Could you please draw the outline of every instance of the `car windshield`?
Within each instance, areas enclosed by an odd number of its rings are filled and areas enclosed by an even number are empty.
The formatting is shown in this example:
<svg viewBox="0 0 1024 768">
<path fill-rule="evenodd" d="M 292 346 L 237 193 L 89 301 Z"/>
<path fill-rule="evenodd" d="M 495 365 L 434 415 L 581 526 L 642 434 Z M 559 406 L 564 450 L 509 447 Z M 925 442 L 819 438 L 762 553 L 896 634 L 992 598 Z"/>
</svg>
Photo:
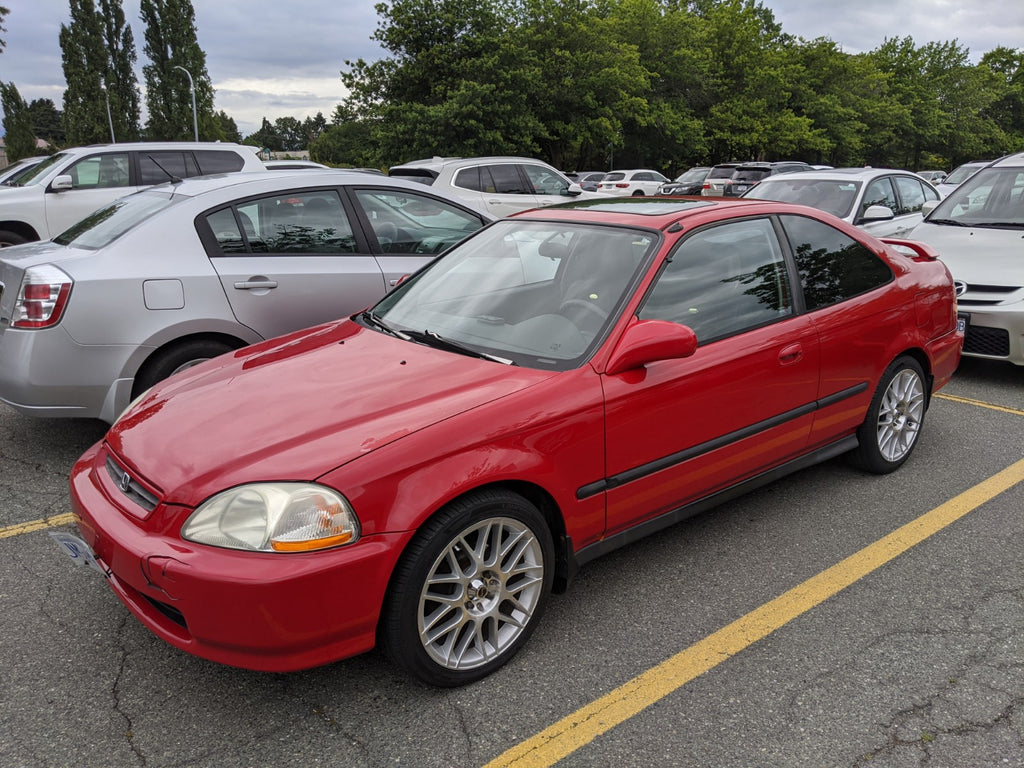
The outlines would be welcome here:
<svg viewBox="0 0 1024 768">
<path fill-rule="evenodd" d="M 69 156 L 67 153 L 57 153 L 39 163 L 28 172 L 16 180 L 11 182 L 11 186 L 28 186 L 38 184 L 49 169 Z"/>
<path fill-rule="evenodd" d="M 732 176 L 735 166 L 716 166 L 711 169 L 707 178 L 714 179 L 730 178 Z"/>
<path fill-rule="evenodd" d="M 385 297 L 366 317 L 369 325 L 421 343 L 442 340 L 447 350 L 456 345 L 475 354 L 495 357 L 521 366 L 565 371 L 585 362 L 616 318 L 641 265 L 646 263 L 660 239 L 656 233 L 642 230 L 564 222 L 539 222 L 511 219 L 495 223 L 469 238 Z"/>
<path fill-rule="evenodd" d="M 159 192 L 147 191 L 125 197 L 98 209 L 53 239 L 56 243 L 89 250 L 94 250 L 104 247 L 141 222 L 174 203 L 176 199 L 173 195 Z"/>
<path fill-rule="evenodd" d="M 706 168 L 691 168 L 676 178 L 674 181 L 680 183 L 689 183 L 701 181 L 708 175 L 709 169 L 705 167 Z"/>
<path fill-rule="evenodd" d="M 936 224 L 946 224 L 973 227 L 1024 229 L 1024 167 L 995 168 L 990 166 L 976 173 L 950 193 L 927 217 L 927 221 Z"/>
<path fill-rule="evenodd" d="M 792 179 L 783 174 L 763 181 L 745 193 L 742 197 L 770 200 L 807 205 L 827 212 L 842 218 L 849 216 L 859 193 L 861 182 L 823 178 L 819 179 Z"/>
<path fill-rule="evenodd" d="M 966 164 L 958 167 L 945 178 L 943 183 L 948 184 L 960 184 L 974 174 L 984 166 L 979 164 Z"/>
</svg>

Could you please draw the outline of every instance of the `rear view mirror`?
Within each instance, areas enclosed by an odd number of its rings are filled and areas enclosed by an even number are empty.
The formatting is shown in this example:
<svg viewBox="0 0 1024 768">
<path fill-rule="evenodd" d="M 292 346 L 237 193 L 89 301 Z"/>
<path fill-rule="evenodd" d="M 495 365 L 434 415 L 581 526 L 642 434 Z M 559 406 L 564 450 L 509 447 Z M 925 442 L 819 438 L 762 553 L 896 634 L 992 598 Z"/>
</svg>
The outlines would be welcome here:
<svg viewBox="0 0 1024 768">
<path fill-rule="evenodd" d="M 69 175 L 59 175 L 50 183 L 50 189 L 53 191 L 61 191 L 73 189 L 73 178 Z"/>
<path fill-rule="evenodd" d="M 872 221 L 877 221 L 890 220 L 894 218 L 894 214 L 892 210 L 886 206 L 882 205 L 870 205 L 865 211 L 860 220 L 863 222 Z"/>
<path fill-rule="evenodd" d="M 635 321 L 625 331 L 610 359 L 606 369 L 607 375 L 614 375 L 652 363 L 664 360 L 684 358 L 692 355 L 697 350 L 697 336 L 691 328 L 672 322 L 652 319 Z"/>
</svg>

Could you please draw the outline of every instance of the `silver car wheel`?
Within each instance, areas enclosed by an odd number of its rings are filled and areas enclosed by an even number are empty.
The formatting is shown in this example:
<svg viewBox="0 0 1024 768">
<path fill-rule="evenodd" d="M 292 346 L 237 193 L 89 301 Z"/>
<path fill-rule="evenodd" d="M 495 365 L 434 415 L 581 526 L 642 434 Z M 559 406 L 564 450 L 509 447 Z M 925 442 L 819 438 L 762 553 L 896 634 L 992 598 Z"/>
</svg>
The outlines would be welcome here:
<svg viewBox="0 0 1024 768">
<path fill-rule="evenodd" d="M 891 462 L 900 461 L 910 452 L 916 441 L 922 425 L 926 403 L 923 381 L 915 370 L 907 368 L 902 370 L 891 380 L 880 402 L 877 424 L 877 436 L 878 448 L 883 458 Z"/>
<path fill-rule="evenodd" d="M 498 517 L 477 522 L 466 528 L 448 543 L 430 568 L 419 598 L 418 623 L 420 642 L 430 658 L 442 667 L 454 670 L 470 670 L 495 659 L 512 646 L 528 625 L 544 594 L 544 551 L 536 535 L 523 523 L 512 518 Z"/>
</svg>

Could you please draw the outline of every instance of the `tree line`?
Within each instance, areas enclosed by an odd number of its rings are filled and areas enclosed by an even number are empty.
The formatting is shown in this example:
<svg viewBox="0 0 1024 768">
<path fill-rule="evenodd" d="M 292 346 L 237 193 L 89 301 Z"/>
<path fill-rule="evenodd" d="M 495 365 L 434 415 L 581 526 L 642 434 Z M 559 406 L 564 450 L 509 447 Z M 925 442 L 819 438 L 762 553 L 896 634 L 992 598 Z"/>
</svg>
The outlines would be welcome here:
<svg viewBox="0 0 1024 768">
<path fill-rule="evenodd" d="M 378 25 L 373 37 L 388 54 L 375 61 L 345 61 L 339 76 L 349 94 L 329 118 L 278 118 L 243 139 L 224 110 L 217 112 L 190 0 L 142 0 L 140 14 L 145 26 L 147 123 L 140 127 L 140 94 L 134 77 L 135 47 L 118 0 L 70 0 L 71 17 L 60 33 L 66 89 L 59 119 L 53 104 L 20 102 L 14 83 L 0 83 L 8 138 L 11 113 L 32 127 L 59 124 L 67 145 L 139 138 L 186 139 L 193 137 L 188 71 L 194 80 L 200 139 L 241 140 L 276 150 L 309 149 L 313 158 L 332 165 L 382 167 L 432 155 L 520 154 L 544 159 L 561 168 L 653 167 L 671 173 L 691 165 L 737 160 L 797 159 L 838 166 L 863 165 L 947 169 L 965 161 L 1024 150 L 1024 50 L 1000 46 L 971 63 L 970 52 L 955 40 L 917 45 L 911 37 L 893 37 L 867 53 L 849 54 L 828 38 L 808 40 L 788 35 L 760 0 L 387 0 L 377 5 Z M 7 12 L 0 6 L 0 33 Z"/>
</svg>

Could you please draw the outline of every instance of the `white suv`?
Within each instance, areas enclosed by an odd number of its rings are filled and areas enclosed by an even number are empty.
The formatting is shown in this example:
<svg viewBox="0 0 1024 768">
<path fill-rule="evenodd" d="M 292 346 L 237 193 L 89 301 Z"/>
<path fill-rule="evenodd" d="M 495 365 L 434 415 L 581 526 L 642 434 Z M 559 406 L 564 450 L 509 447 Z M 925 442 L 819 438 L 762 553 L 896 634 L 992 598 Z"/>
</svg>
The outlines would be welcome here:
<svg viewBox="0 0 1024 768">
<path fill-rule="evenodd" d="M 522 157 L 434 158 L 415 161 L 390 168 L 388 173 L 392 177 L 415 181 L 447 190 L 472 203 L 478 208 L 499 218 L 516 212 L 580 199 L 603 198 L 608 196 L 583 190 L 551 166 L 541 161 Z"/>
<path fill-rule="evenodd" d="M 59 234 L 97 209 L 123 196 L 159 183 L 196 176 L 241 171 L 264 171 L 265 167 L 251 147 L 231 143 L 211 142 L 145 142 L 87 146 L 64 150 L 45 159 L 11 186 L 0 186 L 0 248 L 36 240 L 47 240 Z"/>
</svg>

